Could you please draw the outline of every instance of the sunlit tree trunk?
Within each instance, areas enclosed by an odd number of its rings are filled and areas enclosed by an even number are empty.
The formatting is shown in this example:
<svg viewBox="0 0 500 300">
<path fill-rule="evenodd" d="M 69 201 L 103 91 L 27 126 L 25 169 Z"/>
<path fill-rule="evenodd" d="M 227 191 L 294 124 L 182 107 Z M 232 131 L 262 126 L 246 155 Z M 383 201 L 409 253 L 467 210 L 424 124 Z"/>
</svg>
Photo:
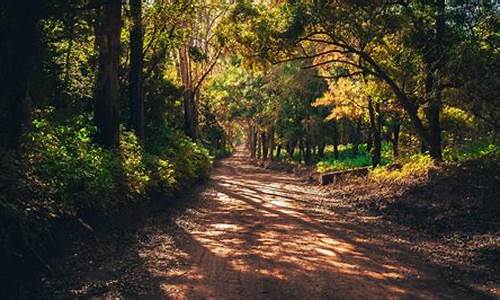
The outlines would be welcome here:
<svg viewBox="0 0 500 300">
<path fill-rule="evenodd" d="M 188 53 L 188 45 L 184 44 L 179 50 L 179 69 L 184 90 L 183 96 L 184 118 L 184 125 L 185 133 L 194 140 L 195 140 L 197 136 L 196 115 L 196 92 L 195 94 L 193 83 L 191 71 L 191 64 L 190 59 Z"/>
<path fill-rule="evenodd" d="M 130 11 L 132 26 L 130 34 L 130 58 L 129 89 L 130 123 L 131 127 L 135 132 L 139 140 L 142 142 L 144 141 L 144 107 L 142 86 L 143 68 L 143 36 L 142 13 L 142 0 L 130 0 Z"/>
<path fill-rule="evenodd" d="M 114 147 L 118 145 L 119 141 L 119 120 L 118 103 L 120 94 L 119 91 L 119 80 L 118 73 L 119 69 L 120 49 L 121 15 L 121 0 L 110 0 L 105 2 L 102 6 L 97 26 L 97 31 L 96 40 L 99 52 L 99 63 L 96 88 L 95 119 L 98 131 L 98 140 L 103 146 L 110 147 Z"/>
</svg>

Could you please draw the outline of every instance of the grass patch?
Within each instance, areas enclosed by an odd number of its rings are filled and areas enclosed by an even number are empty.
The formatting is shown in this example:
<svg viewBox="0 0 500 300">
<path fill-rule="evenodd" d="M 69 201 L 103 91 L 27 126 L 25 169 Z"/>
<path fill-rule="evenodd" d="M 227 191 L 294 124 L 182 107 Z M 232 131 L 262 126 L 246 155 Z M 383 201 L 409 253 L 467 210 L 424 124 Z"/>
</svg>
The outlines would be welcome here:
<svg viewBox="0 0 500 300">
<path fill-rule="evenodd" d="M 325 148 L 325 155 L 317 162 L 316 167 L 318 172 L 338 171 L 371 166 L 371 157 L 366 148 L 366 144 L 359 145 L 358 154 L 354 155 L 353 146 L 351 143 L 346 145 L 339 145 L 339 154 L 337 159 L 335 159 L 333 146 L 330 145 Z M 382 152 L 381 165 L 387 165 L 392 161 L 391 154 L 391 147 L 389 143 L 382 143 Z"/>
</svg>

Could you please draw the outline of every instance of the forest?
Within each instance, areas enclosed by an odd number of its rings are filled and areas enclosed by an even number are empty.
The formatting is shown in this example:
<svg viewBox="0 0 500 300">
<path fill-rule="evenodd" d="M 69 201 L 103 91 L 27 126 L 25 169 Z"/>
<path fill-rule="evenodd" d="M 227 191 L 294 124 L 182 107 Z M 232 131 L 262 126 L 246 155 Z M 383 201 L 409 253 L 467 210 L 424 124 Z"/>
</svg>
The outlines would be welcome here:
<svg viewBox="0 0 500 300">
<path fill-rule="evenodd" d="M 0 10 L 0 297 L 8 299 L 43 298 L 134 298 L 146 296 L 172 299 L 273 299 L 446 298 L 496 299 L 500 294 L 500 6 L 498 1 L 442 0 L 2 0 Z"/>
</svg>

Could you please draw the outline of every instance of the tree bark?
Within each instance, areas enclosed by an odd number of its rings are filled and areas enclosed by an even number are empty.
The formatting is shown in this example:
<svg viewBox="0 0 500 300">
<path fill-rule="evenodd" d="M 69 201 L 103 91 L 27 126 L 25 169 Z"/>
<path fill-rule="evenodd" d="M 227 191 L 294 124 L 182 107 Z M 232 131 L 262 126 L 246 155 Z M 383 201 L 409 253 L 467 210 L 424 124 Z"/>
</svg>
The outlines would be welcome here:
<svg viewBox="0 0 500 300">
<path fill-rule="evenodd" d="M 339 137 L 338 126 L 337 122 L 334 122 L 332 128 L 333 126 L 333 132 L 332 136 L 333 138 L 334 154 L 334 158 L 337 159 L 339 158 L 339 153 L 338 149 L 339 143 Z"/>
<path fill-rule="evenodd" d="M 37 36 L 37 23 L 39 19 L 39 2 L 11 1 L 0 2 L 0 10 L 2 13 L 0 19 L 0 80 L 0 150 L 5 149 L 16 149 L 21 141 L 21 137 L 31 125 L 32 107 L 28 84 L 32 70 L 35 47 Z"/>
<path fill-rule="evenodd" d="M 378 102 L 375 106 L 370 96 L 368 102 L 369 113 L 371 130 L 373 137 L 372 136 L 373 144 L 373 148 L 371 151 L 372 165 L 374 169 L 380 162 L 381 156 L 381 116 Z"/>
<path fill-rule="evenodd" d="M 399 120 L 395 120 L 393 126 L 392 138 L 393 152 L 393 157 L 395 158 L 399 156 L 399 137 L 401 126 L 401 124 Z"/>
<path fill-rule="evenodd" d="M 367 140 L 367 146 L 366 148 L 368 153 L 370 153 L 371 150 L 373 145 L 372 132 L 371 125 L 368 129 Z"/>
<path fill-rule="evenodd" d="M 262 151 L 261 149 L 262 154 L 262 158 L 263 160 L 267 160 L 268 156 L 269 145 L 268 144 L 268 137 L 266 131 L 262 131 L 261 134 L 261 145 Z"/>
<path fill-rule="evenodd" d="M 257 146 L 257 133 L 255 128 L 252 124 L 252 126 L 250 126 L 250 133 L 251 135 L 250 140 L 250 144 L 251 158 L 255 159 L 256 158 Z"/>
<path fill-rule="evenodd" d="M 257 149 L 256 158 L 258 159 L 262 158 L 261 157 L 262 142 L 261 133 L 260 135 L 257 131 L 256 133 L 257 145 Z"/>
<path fill-rule="evenodd" d="M 286 154 L 288 159 L 292 159 L 293 155 L 292 146 L 290 142 L 287 142 L 286 147 Z"/>
<path fill-rule="evenodd" d="M 420 146 L 420 152 L 423 154 L 427 152 L 428 151 L 428 147 L 427 144 L 423 141 L 421 141 Z"/>
<path fill-rule="evenodd" d="M 269 159 L 271 162 L 274 158 L 273 152 L 275 147 L 275 131 L 274 126 L 271 126 L 271 127 L 269 131 L 268 137 L 269 143 L 268 141 L 269 147 Z"/>
<path fill-rule="evenodd" d="M 119 90 L 119 78 L 118 73 L 119 69 L 120 49 L 121 15 L 121 0 L 110 0 L 103 3 L 99 18 L 96 39 L 99 51 L 99 64 L 96 88 L 95 123 L 96 121 L 98 142 L 105 147 L 116 147 L 119 142 L 119 120 L 118 103 L 120 95 Z"/>
<path fill-rule="evenodd" d="M 440 115 L 442 108 L 442 89 L 439 78 L 440 76 L 440 70 L 443 63 L 444 49 L 443 41 L 445 26 L 445 0 L 437 0 L 436 35 L 436 45 L 434 45 L 435 53 L 432 59 L 433 66 L 430 73 L 431 77 L 429 79 L 431 84 L 430 91 L 432 97 L 428 107 L 427 116 L 429 127 L 429 154 L 434 160 L 441 161 L 442 159 L 441 136 Z"/>
<path fill-rule="evenodd" d="M 132 25 L 130 36 L 130 68 L 129 79 L 130 123 L 131 127 L 135 132 L 142 144 L 144 141 L 144 107 L 142 83 L 143 73 L 143 36 L 142 13 L 142 0 L 129 0 Z"/>
<path fill-rule="evenodd" d="M 281 160 L 281 155 L 282 145 L 280 144 L 277 145 L 276 158 L 277 160 Z"/>
<path fill-rule="evenodd" d="M 312 159 L 311 152 L 311 139 L 309 133 L 306 133 L 305 142 L 304 160 L 305 164 L 310 164 Z"/>
<path fill-rule="evenodd" d="M 188 53 L 188 45 L 184 43 L 179 49 L 179 71 L 184 90 L 183 95 L 184 121 L 184 128 L 186 135 L 190 137 L 195 141 L 197 137 L 196 112 L 196 94 L 193 85 L 191 70 L 191 64 L 190 59 Z"/>
</svg>

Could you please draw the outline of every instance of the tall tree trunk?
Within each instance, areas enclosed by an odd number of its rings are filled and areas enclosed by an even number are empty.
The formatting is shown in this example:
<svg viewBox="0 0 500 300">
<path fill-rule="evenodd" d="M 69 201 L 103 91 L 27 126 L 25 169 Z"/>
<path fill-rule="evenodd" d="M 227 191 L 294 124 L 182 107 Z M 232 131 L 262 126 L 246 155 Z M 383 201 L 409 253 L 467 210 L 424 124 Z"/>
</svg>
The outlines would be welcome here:
<svg viewBox="0 0 500 300">
<path fill-rule="evenodd" d="M 371 150 L 373 145 L 373 141 L 372 136 L 373 136 L 371 126 L 368 128 L 367 141 L 367 146 L 366 148 L 368 153 L 370 153 Z"/>
<path fill-rule="evenodd" d="M 276 154 L 276 158 L 277 160 L 281 160 L 281 154 L 282 146 L 283 145 L 279 144 L 277 146 Z"/>
<path fill-rule="evenodd" d="M 304 147 L 304 143 L 305 145 L 304 141 L 303 137 L 299 139 L 299 162 L 302 162 L 304 159 L 304 152 L 305 154 Z"/>
<path fill-rule="evenodd" d="M 393 157 L 395 158 L 399 156 L 399 136 L 400 132 L 401 124 L 399 120 L 395 120 L 393 125 L 392 136 L 393 134 L 391 141 L 392 139 L 393 151 Z"/>
<path fill-rule="evenodd" d="M 380 108 L 380 104 L 376 102 L 375 106 L 376 118 L 376 124 L 374 136 L 373 140 L 374 144 L 374 149 L 372 157 L 372 165 L 374 168 L 379 165 L 381 161 L 382 141 L 381 137 L 382 135 L 382 127 L 383 117 Z"/>
<path fill-rule="evenodd" d="M 306 164 L 310 164 L 312 159 L 311 150 L 311 139 L 309 133 L 306 132 L 305 143 L 304 160 L 304 161 Z"/>
<path fill-rule="evenodd" d="M 445 27 L 445 0 L 437 0 L 436 38 L 434 62 L 435 73 L 434 80 L 438 79 L 434 85 L 432 96 L 432 101 L 429 106 L 427 119 L 429 124 L 429 153 L 432 158 L 438 161 L 442 161 L 441 135 L 440 116 L 442 108 L 442 89 L 440 80 L 441 72 L 441 68 L 443 64 L 444 56 L 444 43 L 443 43 Z"/>
<path fill-rule="evenodd" d="M 268 134 L 269 155 L 269 159 L 271 162 L 274 158 L 274 154 L 273 153 L 275 146 L 275 131 L 274 126 L 271 126 L 271 127 Z"/>
<path fill-rule="evenodd" d="M 268 137 L 266 131 L 262 131 L 261 134 L 261 143 L 262 151 L 261 149 L 262 154 L 262 158 L 263 160 L 267 160 L 268 156 L 268 152 L 269 148 L 268 143 Z"/>
<path fill-rule="evenodd" d="M 361 131 L 361 118 L 360 118 L 356 120 L 356 122 L 353 127 L 352 130 L 351 140 L 353 144 L 353 149 L 352 154 L 353 156 L 357 156 L 359 153 L 359 147 Z"/>
<path fill-rule="evenodd" d="M 428 147 L 427 144 L 423 141 L 421 141 L 420 146 L 420 152 L 423 154 L 427 152 L 428 151 Z"/>
<path fill-rule="evenodd" d="M 257 145 L 257 149 L 256 158 L 258 159 L 262 158 L 261 157 L 262 142 L 261 133 L 260 135 L 257 131 L 256 133 Z"/>
<path fill-rule="evenodd" d="M 130 36 L 130 68 L 129 79 L 130 123 L 131 127 L 135 132 L 139 140 L 143 143 L 144 141 L 144 107 L 142 86 L 143 70 L 143 36 L 142 13 L 142 0 L 129 0 L 132 25 Z"/>
<path fill-rule="evenodd" d="M 443 63 L 443 57 L 444 51 L 443 38 L 445 27 L 445 18 L 444 14 L 445 6 L 445 0 L 436 0 L 434 6 L 436 13 L 435 37 L 429 42 L 422 53 L 425 71 L 424 91 L 427 104 L 425 111 L 428 124 L 428 139 L 425 141 L 431 157 L 435 160 L 442 161 L 441 138 L 440 114 L 442 107 L 442 88 L 440 82 L 440 69 Z"/>
<path fill-rule="evenodd" d="M 256 127 L 252 125 L 250 130 L 251 138 L 250 144 L 251 158 L 255 159 L 256 158 L 257 146 L 257 133 L 255 128 Z"/>
<path fill-rule="evenodd" d="M 339 140 L 338 123 L 336 122 L 334 122 L 332 127 L 333 131 L 332 137 L 333 137 L 334 154 L 334 158 L 337 159 L 339 158 L 339 150 L 338 152 Z"/>
<path fill-rule="evenodd" d="M 195 140 L 197 136 L 196 115 L 196 94 L 194 90 L 191 71 L 191 64 L 190 59 L 188 53 L 188 45 L 184 44 L 179 49 L 179 70 L 180 75 L 183 85 L 184 90 L 183 95 L 184 121 L 184 125 L 185 133 L 194 140 Z"/>
<path fill-rule="evenodd" d="M 368 103 L 370 122 L 371 129 L 373 136 L 372 138 L 373 142 L 373 148 L 371 152 L 372 161 L 372 165 L 374 168 L 380 163 L 381 155 L 381 116 L 378 102 L 374 105 L 370 96 Z"/>
<path fill-rule="evenodd" d="M 121 0 L 111 0 L 104 2 L 99 19 L 98 30 L 96 38 L 99 51 L 99 65 L 96 88 L 95 118 L 98 134 L 98 140 L 104 147 L 114 147 L 118 145 L 119 141 L 119 118 L 118 103 L 120 94 L 119 91 L 119 78 L 118 73 L 119 69 L 120 49 L 121 15 Z"/>
<path fill-rule="evenodd" d="M 427 101 L 426 115 L 428 123 L 428 129 L 429 133 L 428 146 L 429 153 L 432 158 L 439 161 L 442 160 L 441 147 L 441 135 L 440 120 L 441 102 L 440 91 L 436 91 L 435 76 L 434 78 L 432 63 L 428 62 L 426 65 L 425 93 Z"/>
<path fill-rule="evenodd" d="M 32 70 L 36 43 L 38 26 L 40 1 L 32 2 L 7 0 L 0 3 L 0 45 L 0 149 L 13 149 L 17 148 L 24 132 L 31 127 L 31 122 L 32 108 L 28 85 L 30 75 Z"/>
</svg>

